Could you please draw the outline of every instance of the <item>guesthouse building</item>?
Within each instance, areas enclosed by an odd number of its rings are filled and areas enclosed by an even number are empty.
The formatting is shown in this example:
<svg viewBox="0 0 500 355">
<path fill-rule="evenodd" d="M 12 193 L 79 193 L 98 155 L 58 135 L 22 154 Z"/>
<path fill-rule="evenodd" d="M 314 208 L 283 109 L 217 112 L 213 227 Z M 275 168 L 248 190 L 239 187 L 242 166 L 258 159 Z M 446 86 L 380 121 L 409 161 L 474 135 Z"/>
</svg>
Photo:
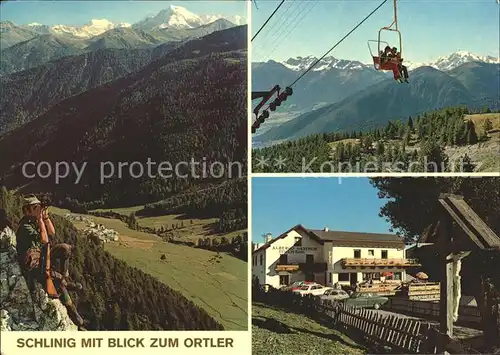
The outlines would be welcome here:
<svg viewBox="0 0 500 355">
<path fill-rule="evenodd" d="M 342 285 L 354 285 L 371 279 L 375 283 L 385 280 L 389 282 L 400 282 L 405 279 L 405 269 L 416 264 L 414 260 L 405 258 L 405 245 L 402 239 L 394 234 L 383 234 L 336 231 L 331 231 L 327 228 L 320 230 L 308 229 L 301 225 L 297 225 L 275 238 L 268 235 L 264 244 L 254 245 L 254 250 L 252 254 L 252 272 L 254 280 L 258 279 L 259 284 L 267 284 L 277 288 L 298 281 L 312 281 L 331 286 L 337 282 Z"/>
</svg>

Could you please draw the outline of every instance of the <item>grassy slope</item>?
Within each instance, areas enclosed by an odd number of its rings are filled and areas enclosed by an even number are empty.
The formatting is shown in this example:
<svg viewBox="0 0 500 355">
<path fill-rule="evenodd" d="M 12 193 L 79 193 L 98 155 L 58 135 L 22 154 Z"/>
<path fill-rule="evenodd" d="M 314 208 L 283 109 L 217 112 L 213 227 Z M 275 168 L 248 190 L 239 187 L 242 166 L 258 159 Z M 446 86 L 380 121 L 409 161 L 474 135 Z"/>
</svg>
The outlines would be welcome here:
<svg viewBox="0 0 500 355">
<path fill-rule="evenodd" d="M 234 236 L 243 234 L 246 230 L 241 230 L 219 234 L 214 234 L 211 227 L 218 222 L 218 218 L 194 218 L 192 219 L 180 214 L 176 214 L 172 215 L 167 215 L 150 217 L 140 216 L 135 216 L 140 226 L 144 227 L 160 229 L 162 226 L 170 230 L 172 224 L 180 226 L 182 221 L 184 227 L 180 227 L 175 229 L 177 239 L 195 242 L 201 237 L 203 238 L 212 236 L 216 237 L 220 237 L 224 236 L 230 240 Z M 101 209 L 90 211 L 93 212 L 104 212 L 111 211 L 128 217 L 132 212 L 136 212 L 144 208 L 141 206 L 132 206 L 134 207 L 110 209 Z M 92 217 L 96 220 L 100 220 L 96 217 Z"/>
<path fill-rule="evenodd" d="M 482 114 L 466 115 L 464 119 L 470 120 L 474 123 L 477 136 L 483 133 L 483 127 L 484 121 L 488 118 L 491 120 L 493 127 L 492 131 L 488 134 L 488 141 L 479 143 L 474 145 L 458 147 L 446 147 L 445 152 L 451 159 L 457 159 L 467 153 L 473 160 L 483 163 L 478 168 L 477 172 L 495 172 L 499 170 L 500 166 L 497 155 L 500 138 L 500 114 L 496 113 L 490 113 L 488 114 Z M 333 154 L 337 146 L 341 142 L 345 144 L 360 144 L 360 140 L 351 138 L 327 143 L 331 149 Z M 411 137 L 410 144 L 406 148 L 407 152 L 420 149 L 418 137 L 414 133 Z M 399 139 L 394 140 L 384 141 L 385 144 L 393 143 L 394 144 L 401 144 L 402 141 Z"/>
<path fill-rule="evenodd" d="M 297 314 L 278 309 L 259 303 L 253 303 L 252 308 L 252 316 L 253 320 L 252 333 L 252 353 L 255 355 L 281 355 L 336 354 L 351 355 L 366 354 L 366 351 L 357 345 L 350 339 L 338 331 L 328 328 L 319 324 L 307 317 Z M 256 326 L 258 322 L 268 318 L 272 318 L 285 324 L 294 332 L 290 334 L 281 334 Z"/>
<path fill-rule="evenodd" d="M 492 122 L 493 130 L 500 130 L 500 114 L 498 113 L 490 113 L 486 114 L 484 114 L 466 115 L 465 118 L 466 119 L 470 120 L 475 124 L 476 134 L 479 135 L 483 132 L 483 125 L 487 118 L 488 119 Z"/>
<path fill-rule="evenodd" d="M 175 290 L 179 291 L 186 297 L 205 310 L 228 330 L 247 330 L 247 263 L 226 254 L 220 254 L 221 258 L 217 257 L 217 253 L 205 250 L 163 242 L 159 237 L 146 233 L 131 230 L 122 222 L 116 219 L 111 219 L 88 216 L 95 221 L 117 231 L 121 240 L 117 243 L 105 243 L 105 249 L 114 256 L 143 271 L 155 277 Z M 51 212 L 63 215 L 70 211 L 52 207 Z M 73 222 L 78 229 L 84 228 L 85 224 L 81 222 Z M 164 253 L 167 260 L 159 260 Z"/>
</svg>

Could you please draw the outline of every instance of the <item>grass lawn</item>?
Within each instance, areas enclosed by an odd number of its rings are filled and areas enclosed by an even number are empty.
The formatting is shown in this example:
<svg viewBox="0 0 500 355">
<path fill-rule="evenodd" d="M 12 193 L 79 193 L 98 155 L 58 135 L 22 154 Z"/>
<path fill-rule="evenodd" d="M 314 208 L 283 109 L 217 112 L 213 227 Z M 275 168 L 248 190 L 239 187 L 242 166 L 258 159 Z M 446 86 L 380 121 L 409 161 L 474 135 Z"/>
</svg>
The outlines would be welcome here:
<svg viewBox="0 0 500 355">
<path fill-rule="evenodd" d="M 92 212 L 107 212 L 112 211 L 122 215 L 129 216 L 132 212 L 136 212 L 143 209 L 145 207 L 142 205 L 138 205 L 140 206 L 135 206 L 122 208 L 110 209 L 98 209 L 90 211 Z"/>
<path fill-rule="evenodd" d="M 304 355 L 321 355 L 326 354 L 331 355 L 336 354 L 351 355 L 366 354 L 365 349 L 355 343 L 346 336 L 339 332 L 324 326 L 305 316 L 289 312 L 259 303 L 252 303 L 252 353 L 255 355 L 295 355 L 299 354 Z M 273 319 L 285 324 L 291 329 L 292 333 L 277 333 L 271 330 L 264 328 L 261 323 L 267 319 Z"/>
<path fill-rule="evenodd" d="M 119 235 L 119 242 L 105 243 L 105 249 L 116 257 L 141 270 L 155 277 L 170 287 L 180 292 L 186 297 L 205 310 L 228 330 L 244 330 L 248 329 L 247 263 L 229 255 L 163 242 L 158 236 L 129 229 L 126 224 L 119 220 L 87 216 L 95 222 L 117 231 Z M 62 209 L 50 208 L 53 213 L 64 215 L 68 212 Z M 73 222 L 79 230 L 85 227 L 84 222 Z M 160 259 L 164 253 L 166 260 Z"/>
<path fill-rule="evenodd" d="M 360 144 L 360 140 L 357 138 L 346 138 L 348 139 L 338 140 L 340 141 L 329 142 L 328 145 L 329 145 L 331 149 L 336 149 L 336 146 L 341 143 L 342 143 L 345 145 L 349 143 L 354 144 Z"/>
</svg>

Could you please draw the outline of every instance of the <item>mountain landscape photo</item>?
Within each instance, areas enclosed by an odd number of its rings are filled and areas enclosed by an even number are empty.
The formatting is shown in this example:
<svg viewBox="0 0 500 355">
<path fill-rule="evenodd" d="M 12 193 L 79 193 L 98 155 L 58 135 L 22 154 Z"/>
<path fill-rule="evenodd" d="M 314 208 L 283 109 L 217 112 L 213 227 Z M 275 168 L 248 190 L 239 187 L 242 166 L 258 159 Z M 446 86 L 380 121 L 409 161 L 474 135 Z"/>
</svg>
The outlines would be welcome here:
<svg viewBox="0 0 500 355">
<path fill-rule="evenodd" d="M 23 278 L 16 272 L 15 233 L 21 214 L 21 195 L 33 194 L 50 202 L 49 212 L 56 228 L 58 241 L 75 245 L 70 277 L 83 285 L 84 293 L 72 296 L 88 330 L 247 330 L 247 318 L 247 48 L 246 3 L 213 4 L 209 2 L 184 6 L 167 2 L 96 5 L 89 9 L 76 2 L 65 6 L 67 13 L 56 10 L 57 2 L 51 5 L 61 21 L 45 24 L 50 5 L 41 13 L 24 11 L 30 4 L 2 4 L 0 149 L 3 153 L 0 163 L 0 211 L 6 217 L 2 221 L 2 269 L 12 270 L 12 278 Z M 6 289 L 6 302 L 2 297 L 2 314 L 8 315 L 1 330 L 69 330 L 74 328 L 59 304 L 50 301 L 55 312 L 32 319 L 27 310 L 36 307 L 46 308 L 39 297 L 33 297 L 25 303 L 14 301 L 21 293 L 30 294 L 26 285 L 21 291 L 5 284 L 2 276 L 2 290 Z M 111 6 L 120 6 L 121 20 L 109 10 Z M 72 167 L 62 175 L 56 172 L 63 166 Z M 50 178 L 42 172 L 47 168 L 53 173 Z"/>
<path fill-rule="evenodd" d="M 307 157 L 322 156 L 325 164 L 340 162 L 335 150 L 338 144 L 349 144 L 349 149 L 360 150 L 359 154 L 355 152 L 349 159 L 362 161 L 361 165 L 374 159 L 377 144 L 386 146 L 387 150 L 404 148 L 409 155 L 425 151 L 424 145 L 440 146 L 444 158 L 472 160 L 475 165 L 474 171 L 497 171 L 500 167 L 494 162 L 500 148 L 500 137 L 497 130 L 500 123 L 500 62 L 497 49 L 488 42 L 477 41 L 466 50 L 459 46 L 462 39 L 453 37 L 445 40 L 442 34 L 434 36 L 433 42 L 424 44 L 414 38 L 419 31 L 429 31 L 414 23 L 408 24 L 409 8 L 419 11 L 424 11 L 415 5 L 399 5 L 402 26 L 407 25 L 402 31 L 402 38 L 412 38 L 404 42 L 403 64 L 409 69 L 409 83 L 400 84 L 394 80 L 392 72 L 375 70 L 365 41 L 379 30 L 374 19 L 345 39 L 338 49 L 321 56 L 331 45 L 322 43 L 326 35 L 334 43 L 342 34 L 336 28 L 344 22 L 329 25 L 332 31 L 313 39 L 297 29 L 309 30 L 314 21 L 310 15 L 301 15 L 298 27 L 291 27 L 288 32 L 280 33 L 279 23 L 286 27 L 286 23 L 276 19 L 263 29 L 253 43 L 255 55 L 252 59 L 252 86 L 254 91 L 269 90 L 276 85 L 285 88 L 293 84 L 293 94 L 270 114 L 258 127 L 252 138 L 254 153 L 253 166 L 256 172 L 285 172 L 294 164 L 296 173 L 303 157 L 295 154 L 308 149 L 310 142 L 321 140 L 318 150 Z M 462 116 L 446 118 L 432 129 L 432 142 L 427 142 L 431 137 L 420 137 L 412 131 L 389 137 L 382 135 L 374 137 L 375 131 L 383 131 L 394 121 L 400 121 L 403 127 L 408 125 L 408 119 L 435 115 L 447 108 Z M 451 142 L 441 135 L 442 130 L 459 131 L 462 126 L 470 126 L 468 130 L 478 135 L 478 139 L 463 139 Z M 365 156 L 362 152 L 362 136 L 371 135 L 371 144 Z M 295 161 L 287 167 L 273 167 L 272 160 Z M 258 14 L 253 17 L 254 27 L 259 28 L 266 17 Z M 382 6 L 377 18 L 390 18 L 391 12 Z M 300 3 L 281 10 L 300 13 Z M 367 5 L 353 5 L 351 11 L 366 11 Z M 448 27 L 461 26 L 457 18 L 449 21 Z M 484 26 L 498 27 L 498 22 L 485 21 Z M 463 14 L 464 5 L 453 11 Z M 313 11 L 319 15 L 319 8 L 319 4 Z M 254 108 L 261 100 L 253 100 Z M 343 2 L 344 12 L 349 7 Z M 304 52 L 317 54 L 296 55 Z M 363 37 L 365 44 L 361 47 Z"/>
</svg>

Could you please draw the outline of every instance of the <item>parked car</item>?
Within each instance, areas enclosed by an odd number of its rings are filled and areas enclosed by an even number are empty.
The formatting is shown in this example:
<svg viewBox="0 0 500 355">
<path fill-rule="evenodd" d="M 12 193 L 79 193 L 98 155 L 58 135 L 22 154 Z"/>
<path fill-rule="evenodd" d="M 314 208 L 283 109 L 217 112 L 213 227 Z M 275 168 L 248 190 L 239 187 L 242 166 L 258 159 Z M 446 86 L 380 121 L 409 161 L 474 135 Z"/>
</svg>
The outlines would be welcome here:
<svg viewBox="0 0 500 355">
<path fill-rule="evenodd" d="M 317 296 L 324 294 L 325 291 L 331 289 L 330 287 L 326 287 L 322 285 L 318 284 L 311 284 L 307 285 L 302 286 L 297 290 L 292 291 L 299 294 L 302 296 L 311 294 L 312 295 L 319 295 Z"/>
<path fill-rule="evenodd" d="M 316 284 L 315 282 L 303 281 L 295 281 L 290 285 L 280 288 L 280 290 L 285 291 L 293 291 L 297 290 L 304 285 L 312 284 Z"/>
<path fill-rule="evenodd" d="M 350 297 L 348 293 L 343 290 L 339 289 L 327 289 L 324 293 L 324 294 L 317 296 L 322 300 L 339 301 L 347 299 Z"/>
<path fill-rule="evenodd" d="M 375 295 L 371 293 L 366 293 L 354 292 L 349 298 L 344 300 L 345 303 L 352 306 L 362 308 L 371 308 L 378 309 L 384 304 L 389 301 L 387 297 L 379 296 Z"/>
</svg>

